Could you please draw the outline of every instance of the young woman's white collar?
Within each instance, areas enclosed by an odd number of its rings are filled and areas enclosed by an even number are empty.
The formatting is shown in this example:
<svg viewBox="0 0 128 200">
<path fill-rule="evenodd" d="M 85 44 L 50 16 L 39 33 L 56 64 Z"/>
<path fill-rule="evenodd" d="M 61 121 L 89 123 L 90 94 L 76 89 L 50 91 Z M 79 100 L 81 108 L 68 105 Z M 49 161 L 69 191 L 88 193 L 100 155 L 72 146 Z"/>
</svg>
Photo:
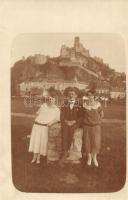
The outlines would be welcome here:
<svg viewBox="0 0 128 200">
<path fill-rule="evenodd" d="M 97 102 L 95 105 L 91 106 L 92 105 L 88 105 L 85 103 L 84 102 L 83 107 L 88 110 L 96 109 L 100 107 L 101 106 L 100 102 Z"/>
</svg>

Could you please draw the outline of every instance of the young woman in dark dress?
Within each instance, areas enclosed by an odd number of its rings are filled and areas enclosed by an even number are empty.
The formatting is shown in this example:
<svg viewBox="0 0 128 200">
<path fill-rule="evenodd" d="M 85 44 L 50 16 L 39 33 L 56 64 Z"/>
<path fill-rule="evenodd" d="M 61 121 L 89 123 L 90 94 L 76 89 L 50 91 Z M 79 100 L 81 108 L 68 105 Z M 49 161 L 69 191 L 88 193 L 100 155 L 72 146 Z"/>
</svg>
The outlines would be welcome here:
<svg viewBox="0 0 128 200">
<path fill-rule="evenodd" d="M 87 155 L 87 164 L 89 167 L 92 163 L 92 161 L 97 168 L 99 165 L 97 158 L 97 154 L 99 153 L 101 144 L 101 122 L 104 115 L 103 112 L 101 104 L 95 99 L 95 92 L 90 90 L 89 90 L 87 94 L 87 98 L 88 98 L 84 104 L 83 105 L 83 148 Z"/>
</svg>

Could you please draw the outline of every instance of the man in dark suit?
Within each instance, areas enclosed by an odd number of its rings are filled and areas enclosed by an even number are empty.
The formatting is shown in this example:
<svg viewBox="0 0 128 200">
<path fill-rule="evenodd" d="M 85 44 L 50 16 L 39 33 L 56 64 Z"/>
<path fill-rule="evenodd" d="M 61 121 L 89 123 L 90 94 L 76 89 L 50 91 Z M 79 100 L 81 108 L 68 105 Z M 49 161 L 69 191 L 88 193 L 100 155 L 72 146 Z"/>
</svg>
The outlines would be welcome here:
<svg viewBox="0 0 128 200">
<path fill-rule="evenodd" d="M 61 109 L 61 118 L 62 136 L 62 156 L 60 160 L 60 164 L 64 163 L 65 160 L 68 155 L 68 153 L 70 149 L 73 139 L 75 129 L 79 127 L 82 120 L 82 105 L 81 107 L 80 103 L 77 98 L 77 93 L 74 88 L 73 88 L 68 91 L 68 98 L 64 103 Z"/>
</svg>

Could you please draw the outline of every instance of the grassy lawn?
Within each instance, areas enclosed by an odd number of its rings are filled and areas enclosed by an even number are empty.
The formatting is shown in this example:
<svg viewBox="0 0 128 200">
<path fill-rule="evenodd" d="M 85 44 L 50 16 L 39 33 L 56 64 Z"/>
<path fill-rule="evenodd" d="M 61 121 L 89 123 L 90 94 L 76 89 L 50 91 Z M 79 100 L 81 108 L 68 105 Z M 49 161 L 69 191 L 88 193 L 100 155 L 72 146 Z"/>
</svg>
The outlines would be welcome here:
<svg viewBox="0 0 128 200">
<path fill-rule="evenodd" d="M 60 168 L 57 163 L 49 164 L 46 169 L 41 166 L 32 165 L 30 162 L 32 158 L 32 154 L 28 152 L 29 138 L 26 137 L 31 131 L 32 124 L 34 119 L 30 118 L 16 117 L 12 117 L 12 168 L 13 182 L 16 188 L 21 191 L 26 192 L 73 192 L 86 192 L 84 193 L 93 192 L 114 192 L 120 190 L 123 186 L 125 182 L 126 154 L 126 128 L 124 123 L 120 124 L 116 124 L 112 123 L 110 124 L 106 123 L 102 125 L 102 146 L 101 151 L 98 158 L 99 162 L 99 168 L 91 167 L 88 168 L 86 165 L 85 160 L 81 160 L 81 164 L 67 164 L 64 169 Z"/>
<path fill-rule="evenodd" d="M 108 123 L 102 124 L 102 146 L 101 151 L 98 158 L 99 162 L 99 168 L 91 167 L 87 167 L 84 159 L 81 160 L 81 164 L 67 164 L 64 169 L 60 168 L 57 163 L 49 164 L 45 169 L 41 166 L 33 165 L 30 162 L 32 158 L 32 154 L 28 152 L 29 138 L 25 137 L 30 134 L 31 130 L 34 120 L 34 118 L 16 117 L 12 116 L 12 120 L 12 170 L 13 182 L 16 188 L 21 191 L 26 192 L 86 192 L 84 193 L 93 192 L 114 192 L 120 190 L 123 186 L 125 182 L 126 168 L 126 127 L 125 123 L 120 124 Z M 119 119 L 126 120 L 125 111 L 126 109 L 124 104 L 116 104 L 110 103 L 107 108 L 104 108 L 105 118 L 112 119 Z M 23 99 L 13 99 L 11 103 L 12 103 L 12 112 L 34 114 L 38 108 L 37 106 L 31 107 L 25 107 Z"/>
</svg>

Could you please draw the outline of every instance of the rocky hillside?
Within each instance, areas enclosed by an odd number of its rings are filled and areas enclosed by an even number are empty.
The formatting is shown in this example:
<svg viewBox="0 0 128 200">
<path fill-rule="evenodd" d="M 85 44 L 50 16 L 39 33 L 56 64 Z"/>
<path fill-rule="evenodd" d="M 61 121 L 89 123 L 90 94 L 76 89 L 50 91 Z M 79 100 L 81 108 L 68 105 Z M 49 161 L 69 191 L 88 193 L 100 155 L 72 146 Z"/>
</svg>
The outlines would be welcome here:
<svg viewBox="0 0 128 200">
<path fill-rule="evenodd" d="M 31 63 L 28 59 L 24 60 L 25 61 L 20 60 L 14 64 L 14 65 L 11 69 L 11 81 L 12 93 L 16 93 L 15 92 L 17 85 L 18 84 L 25 81 L 40 81 L 45 79 L 52 80 L 75 80 L 87 82 L 91 79 L 92 75 L 88 74 L 88 72 L 81 69 L 76 66 L 69 67 L 65 66 L 59 66 L 59 59 L 49 59 L 48 62 L 42 65 L 35 64 L 31 64 Z"/>
<path fill-rule="evenodd" d="M 90 59 L 88 61 L 86 68 L 84 67 L 79 67 L 74 65 L 70 67 L 65 65 L 61 66 L 60 67 L 60 62 L 62 61 L 60 57 L 55 57 L 57 58 L 49 58 L 47 62 L 46 63 L 42 65 L 36 64 L 31 64 L 31 61 L 28 59 L 24 60 L 20 60 L 14 64 L 14 65 L 11 69 L 11 88 L 12 94 L 15 94 L 17 87 L 18 84 L 25 81 L 41 81 L 45 79 L 52 80 L 77 80 L 79 81 L 88 83 L 92 80 L 97 80 L 97 77 L 95 76 L 94 75 L 100 73 L 103 79 L 110 81 L 111 85 L 117 86 L 122 85 L 122 84 L 126 79 L 126 75 L 123 73 L 119 73 L 117 77 L 116 72 L 109 67 L 104 65 L 103 67 L 101 64 L 94 65 L 94 60 Z M 99 67 L 94 67 L 94 66 L 98 66 Z M 95 74 L 93 75 L 94 72 Z"/>
</svg>

